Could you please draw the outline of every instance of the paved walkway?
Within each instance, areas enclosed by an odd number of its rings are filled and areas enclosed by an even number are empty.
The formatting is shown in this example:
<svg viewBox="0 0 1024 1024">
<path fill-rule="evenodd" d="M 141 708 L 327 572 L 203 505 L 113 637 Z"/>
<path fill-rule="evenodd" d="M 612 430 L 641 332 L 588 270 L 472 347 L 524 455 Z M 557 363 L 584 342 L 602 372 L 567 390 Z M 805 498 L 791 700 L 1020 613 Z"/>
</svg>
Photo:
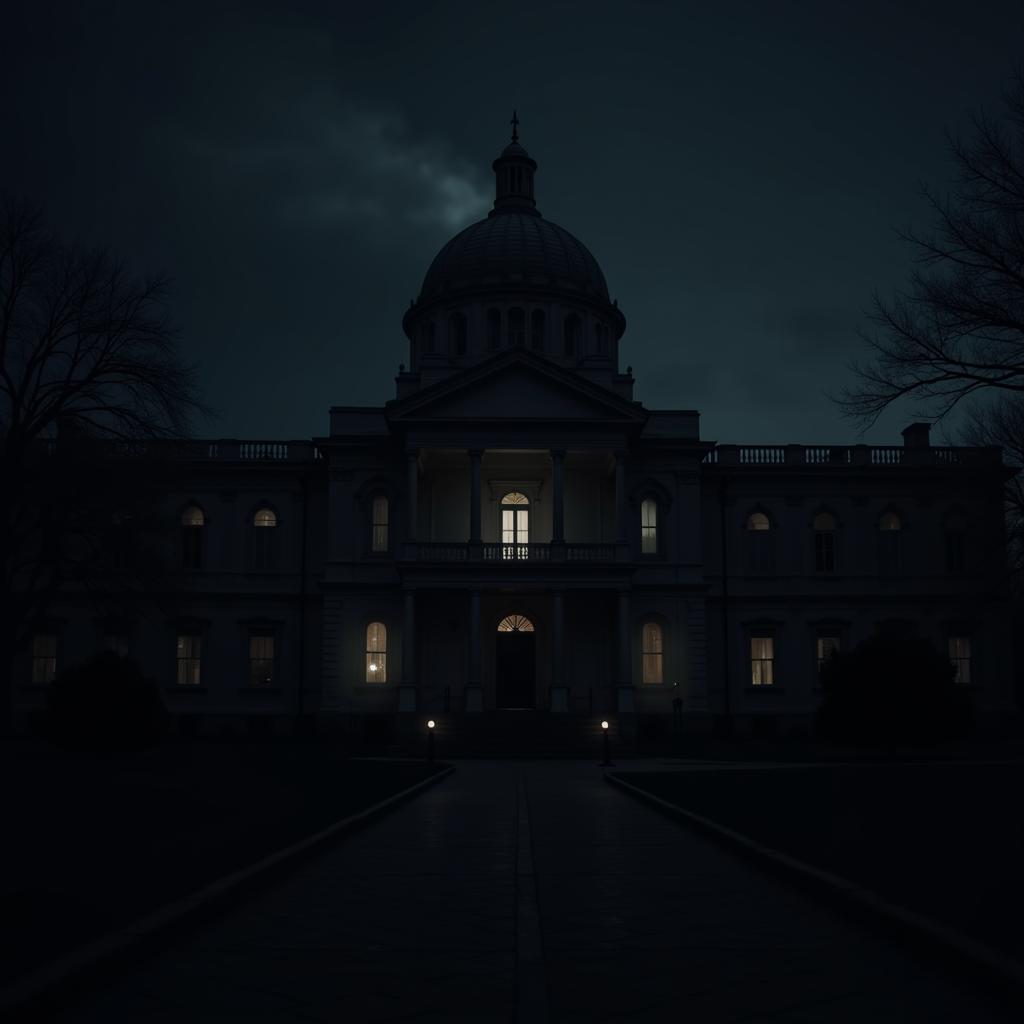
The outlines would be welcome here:
<svg viewBox="0 0 1024 1024">
<path fill-rule="evenodd" d="M 91 996 L 60 1019 L 66 1022 L 376 1022 L 668 1022 L 960 1022 L 1015 1021 L 937 964 L 830 911 L 607 785 L 592 762 L 464 762 L 443 782 L 141 968 L 114 988 Z"/>
</svg>

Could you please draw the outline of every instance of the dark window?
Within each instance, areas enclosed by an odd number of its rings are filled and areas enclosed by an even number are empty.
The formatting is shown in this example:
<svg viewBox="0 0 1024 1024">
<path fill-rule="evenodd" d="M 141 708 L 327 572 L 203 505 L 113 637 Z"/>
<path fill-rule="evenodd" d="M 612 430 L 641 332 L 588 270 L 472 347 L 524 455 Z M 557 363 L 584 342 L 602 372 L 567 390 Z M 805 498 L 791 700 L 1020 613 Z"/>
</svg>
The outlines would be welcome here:
<svg viewBox="0 0 1024 1024">
<path fill-rule="evenodd" d="M 602 323 L 595 324 L 595 341 L 596 351 L 599 356 L 604 357 L 608 355 L 608 327 Z"/>
<path fill-rule="evenodd" d="M 489 309 L 487 316 L 488 341 L 490 349 L 496 349 L 500 347 L 501 335 L 501 314 L 499 310 L 495 309 Z"/>
<path fill-rule="evenodd" d="M 449 319 L 449 342 L 452 353 L 457 356 L 464 356 L 467 351 L 467 339 L 468 333 L 466 316 L 460 312 L 452 313 Z"/>
<path fill-rule="evenodd" d="M 536 351 L 543 351 L 545 346 L 545 314 L 543 310 L 535 309 L 531 315 L 531 347 Z"/>
<path fill-rule="evenodd" d="M 945 535 L 945 559 L 947 572 L 957 574 L 965 572 L 966 568 L 966 532 L 961 529 L 948 529 Z"/>
<path fill-rule="evenodd" d="M 435 347 L 435 325 L 433 319 L 424 325 L 423 334 L 423 341 L 424 353 L 429 355 L 434 353 Z"/>
<path fill-rule="evenodd" d="M 823 512 L 816 515 L 813 522 L 814 532 L 815 572 L 835 572 L 835 535 L 836 525 L 834 517 L 829 513 Z"/>
<path fill-rule="evenodd" d="M 570 314 L 565 318 L 564 325 L 564 353 L 567 358 L 574 358 L 578 349 L 581 331 L 581 322 L 580 317 L 576 314 Z"/>
<path fill-rule="evenodd" d="M 878 548 L 879 570 L 882 575 L 894 575 L 899 572 L 900 564 L 900 538 L 902 530 L 902 523 L 899 516 L 894 512 L 886 512 L 880 518 L 878 526 Z"/>
<path fill-rule="evenodd" d="M 203 534 L 205 526 L 204 512 L 196 506 L 191 506 L 183 512 L 181 519 L 182 549 L 182 567 L 188 569 L 198 569 L 202 567 L 203 559 Z"/>
<path fill-rule="evenodd" d="M 774 550 L 773 537 L 770 521 L 765 513 L 759 511 L 748 515 L 746 526 L 747 558 L 747 570 L 754 574 L 764 574 L 773 572 L 773 556 Z"/>
<path fill-rule="evenodd" d="M 509 342 L 512 347 L 521 347 L 525 345 L 525 314 L 523 309 L 516 307 L 509 310 Z"/>
</svg>

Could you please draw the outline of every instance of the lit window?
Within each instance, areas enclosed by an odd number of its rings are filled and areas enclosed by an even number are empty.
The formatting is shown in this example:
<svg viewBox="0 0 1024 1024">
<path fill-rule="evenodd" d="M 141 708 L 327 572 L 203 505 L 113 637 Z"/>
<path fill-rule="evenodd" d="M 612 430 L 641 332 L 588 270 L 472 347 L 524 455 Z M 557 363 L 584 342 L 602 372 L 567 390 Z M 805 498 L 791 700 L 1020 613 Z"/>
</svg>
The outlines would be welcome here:
<svg viewBox="0 0 1024 1024">
<path fill-rule="evenodd" d="M 197 569 L 202 567 L 203 545 L 203 528 L 205 524 L 204 512 L 198 506 L 190 506 L 182 513 L 181 520 L 182 542 L 182 567 L 188 569 Z"/>
<path fill-rule="evenodd" d="M 500 621 L 497 630 L 499 632 L 534 632 L 534 627 L 532 622 L 527 618 L 521 615 L 516 614 L 507 616 Z"/>
<path fill-rule="evenodd" d="M 654 684 L 663 682 L 663 654 L 662 631 L 661 626 L 656 623 L 645 623 L 642 628 L 641 646 L 642 656 L 642 682 Z"/>
<path fill-rule="evenodd" d="M 900 550 L 899 544 L 902 526 L 900 518 L 896 513 L 890 511 L 883 514 L 880 518 L 878 524 L 879 568 L 880 573 L 884 575 L 894 575 L 899 572 Z"/>
<path fill-rule="evenodd" d="M 276 513 L 268 508 L 261 508 L 254 514 L 252 522 L 251 545 L 253 567 L 257 569 L 267 569 L 272 567 L 274 550 L 275 530 L 278 524 Z"/>
<path fill-rule="evenodd" d="M 249 685 L 254 686 L 272 686 L 274 679 L 274 653 L 275 639 L 273 635 L 251 635 L 249 649 Z"/>
<path fill-rule="evenodd" d="M 539 309 L 535 309 L 531 315 L 531 346 L 534 351 L 543 351 L 545 346 L 545 314 L 543 310 Z"/>
<path fill-rule="evenodd" d="M 366 681 L 373 683 L 382 683 L 387 681 L 387 633 L 386 626 L 380 622 L 373 622 L 368 625 L 366 633 Z"/>
<path fill-rule="evenodd" d="M 774 638 L 770 636 L 751 636 L 750 641 L 751 683 L 755 686 L 763 686 L 774 685 Z"/>
<path fill-rule="evenodd" d="M 646 554 L 657 554 L 657 503 L 654 499 L 648 498 L 641 502 L 641 553 Z"/>
<path fill-rule="evenodd" d="M 827 661 L 832 657 L 839 654 L 841 647 L 841 640 L 840 636 L 833 634 L 824 634 L 817 637 L 817 647 L 816 651 L 817 659 L 817 666 L 819 674 Z"/>
<path fill-rule="evenodd" d="M 188 686 L 196 686 L 200 684 L 201 650 L 201 636 L 193 634 L 183 634 L 177 636 L 177 684 Z"/>
<path fill-rule="evenodd" d="M 509 341 L 512 347 L 521 347 L 525 345 L 525 313 L 523 309 L 518 307 L 510 309 L 508 317 Z"/>
<path fill-rule="evenodd" d="M 835 572 L 835 536 L 836 524 L 835 519 L 830 513 L 822 512 L 814 516 L 813 524 L 814 532 L 815 572 Z"/>
<path fill-rule="evenodd" d="M 771 533 L 771 523 L 766 514 L 758 511 L 750 514 L 747 519 L 746 526 L 746 534 L 748 553 L 748 570 L 753 573 L 764 573 L 771 572 L 773 568 L 773 539 Z"/>
<path fill-rule="evenodd" d="M 49 633 L 38 633 L 33 635 L 32 652 L 32 682 L 38 684 L 46 684 L 51 682 L 56 675 L 57 655 L 57 638 L 55 634 Z"/>
<path fill-rule="evenodd" d="M 954 682 L 961 684 L 969 684 L 971 680 L 971 642 L 969 637 L 948 637 L 948 656 L 955 669 Z"/>
<path fill-rule="evenodd" d="M 379 495 L 373 498 L 372 509 L 372 551 L 377 552 L 384 552 L 388 551 L 389 533 L 389 502 L 387 497 Z"/>
<path fill-rule="evenodd" d="M 529 555 L 529 502 L 527 497 L 519 492 L 509 492 L 501 500 L 502 559 L 527 559 Z"/>
</svg>

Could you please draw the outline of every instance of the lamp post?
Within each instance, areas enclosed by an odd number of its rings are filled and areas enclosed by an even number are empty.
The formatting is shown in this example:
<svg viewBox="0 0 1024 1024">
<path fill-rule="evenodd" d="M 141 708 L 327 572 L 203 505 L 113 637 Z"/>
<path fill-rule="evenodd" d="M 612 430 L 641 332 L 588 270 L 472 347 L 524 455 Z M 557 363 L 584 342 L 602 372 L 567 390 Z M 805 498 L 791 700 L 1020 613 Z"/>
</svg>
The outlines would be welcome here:
<svg viewBox="0 0 1024 1024">
<path fill-rule="evenodd" d="M 434 737 L 435 721 L 432 719 L 427 722 L 428 735 L 427 736 L 427 759 L 428 763 L 432 764 L 434 760 Z"/>
<path fill-rule="evenodd" d="M 609 730 L 609 722 L 606 720 L 602 720 L 601 725 L 603 737 L 603 745 L 604 759 L 598 766 L 605 767 L 615 766 L 611 760 L 610 755 Z"/>
</svg>

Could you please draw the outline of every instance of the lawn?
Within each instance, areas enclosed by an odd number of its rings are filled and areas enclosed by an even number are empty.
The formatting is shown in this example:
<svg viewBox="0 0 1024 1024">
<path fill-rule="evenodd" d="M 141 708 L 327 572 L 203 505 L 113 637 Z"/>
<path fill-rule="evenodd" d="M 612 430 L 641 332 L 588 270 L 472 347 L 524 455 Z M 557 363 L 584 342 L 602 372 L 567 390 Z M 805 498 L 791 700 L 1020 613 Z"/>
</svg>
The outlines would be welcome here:
<svg viewBox="0 0 1024 1024">
<path fill-rule="evenodd" d="M 948 764 L 921 765 L 777 767 L 757 769 L 732 768 L 664 773 L 619 772 L 625 781 L 804 861 L 850 879 L 897 903 L 949 924 L 1024 961 L 1024 936 L 1020 924 L 1024 911 L 1024 817 L 1021 810 L 1024 765 Z"/>
<path fill-rule="evenodd" d="M 421 762 L 348 760 L 330 743 L 283 741 L 271 742 L 178 742 L 140 753 L 102 756 L 64 753 L 39 742 L 17 741 L 0 744 L 0 786 L 5 809 L 0 859 L 0 985 L 100 934 L 122 925 L 424 779 L 438 769 Z"/>
</svg>

